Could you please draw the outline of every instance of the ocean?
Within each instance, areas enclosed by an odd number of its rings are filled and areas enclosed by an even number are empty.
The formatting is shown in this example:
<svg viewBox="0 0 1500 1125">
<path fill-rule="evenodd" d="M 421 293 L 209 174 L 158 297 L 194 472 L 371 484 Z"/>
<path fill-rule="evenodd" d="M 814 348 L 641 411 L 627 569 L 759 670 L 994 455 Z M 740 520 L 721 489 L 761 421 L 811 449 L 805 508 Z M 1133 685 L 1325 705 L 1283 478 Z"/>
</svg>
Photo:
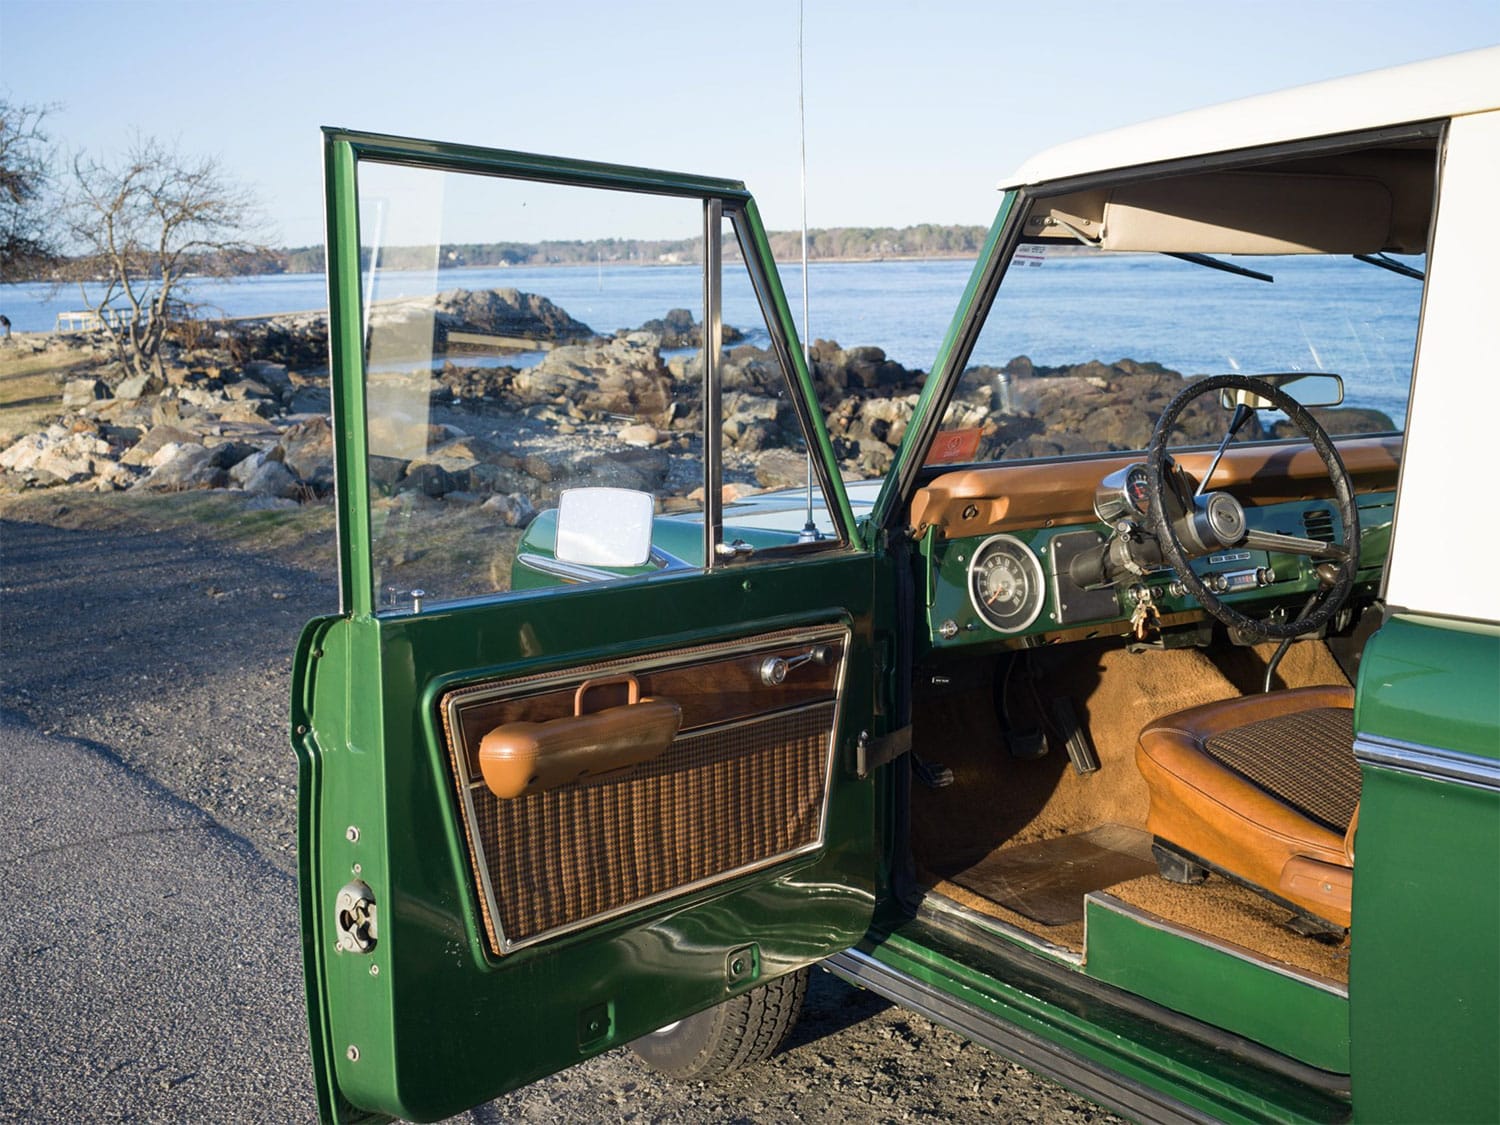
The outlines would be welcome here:
<svg viewBox="0 0 1500 1125">
<path fill-rule="evenodd" d="M 1024 353 L 1037 365 L 1059 366 L 1124 358 L 1157 362 L 1186 374 L 1322 370 L 1345 375 L 1349 404 L 1385 410 L 1399 423 L 1403 420 L 1422 285 L 1347 258 L 1308 257 L 1257 259 L 1252 264 L 1277 278 L 1273 285 L 1156 255 L 1130 255 L 1103 262 L 1062 255 L 1011 269 L 973 360 L 998 365 Z M 929 371 L 974 264 L 967 259 L 812 263 L 810 270 L 810 336 L 845 346 L 874 345 L 905 367 Z M 699 287 L 696 265 L 448 269 L 437 273 L 437 289 L 509 287 L 544 295 L 601 334 L 638 326 L 676 306 L 692 306 Z M 252 316 L 326 308 L 323 274 L 189 280 L 183 296 L 223 316 Z M 58 313 L 84 307 L 76 290 L 33 284 L 0 284 L 0 308 L 17 331 L 50 331 Z M 758 307 L 748 285 L 725 282 L 724 320 L 746 332 L 747 343 L 765 343 Z M 432 274 L 381 272 L 380 298 L 433 292 Z M 784 263 L 781 276 L 800 332 L 801 268 Z M 1099 300 L 1102 283 L 1110 299 Z"/>
</svg>

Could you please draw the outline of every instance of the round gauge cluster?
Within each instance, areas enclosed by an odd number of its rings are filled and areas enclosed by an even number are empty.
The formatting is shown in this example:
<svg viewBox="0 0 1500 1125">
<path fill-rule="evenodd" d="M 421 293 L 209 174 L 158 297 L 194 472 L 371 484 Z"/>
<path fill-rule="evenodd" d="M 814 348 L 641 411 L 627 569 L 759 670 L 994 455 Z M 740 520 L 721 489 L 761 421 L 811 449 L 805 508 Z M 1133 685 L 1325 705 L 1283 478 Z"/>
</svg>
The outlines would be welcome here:
<svg viewBox="0 0 1500 1125">
<path fill-rule="evenodd" d="M 1024 630 L 1036 620 L 1043 606 L 1045 588 L 1043 572 L 1038 558 L 1023 542 L 1011 535 L 1001 534 L 985 540 L 974 553 L 968 569 L 969 594 L 975 609 L 988 625 L 999 632 L 1012 633 Z"/>
</svg>

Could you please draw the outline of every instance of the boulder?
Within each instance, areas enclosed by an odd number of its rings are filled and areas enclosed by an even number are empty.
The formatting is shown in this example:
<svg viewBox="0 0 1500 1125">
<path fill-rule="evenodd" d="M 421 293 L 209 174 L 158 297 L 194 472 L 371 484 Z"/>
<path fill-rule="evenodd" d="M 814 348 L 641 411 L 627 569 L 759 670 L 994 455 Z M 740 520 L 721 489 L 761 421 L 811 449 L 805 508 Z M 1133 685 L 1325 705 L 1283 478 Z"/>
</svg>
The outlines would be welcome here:
<svg viewBox="0 0 1500 1125">
<path fill-rule="evenodd" d="M 660 439 L 659 431 L 652 425 L 641 423 L 625 425 L 617 432 L 617 437 L 626 444 L 639 447 L 649 447 L 655 445 Z"/>
<path fill-rule="evenodd" d="M 281 461 L 265 460 L 241 484 L 245 491 L 254 495 L 258 495 L 289 499 L 297 499 L 300 495 L 303 487 Z"/>
<path fill-rule="evenodd" d="M 806 485 L 807 461 L 805 454 L 786 448 L 765 450 L 756 461 L 754 473 L 757 481 L 764 489 L 775 489 Z"/>
<path fill-rule="evenodd" d="M 132 486 L 150 491 L 171 491 L 225 487 L 229 480 L 227 471 L 215 464 L 213 452 L 202 444 L 190 442 L 186 443 L 170 443 L 162 447 L 151 459 L 151 471 Z"/>
<path fill-rule="evenodd" d="M 534 518 L 535 510 L 528 497 L 519 493 L 500 493 L 491 497 L 481 505 L 481 510 L 491 514 L 501 523 L 510 527 L 524 527 Z"/>
<path fill-rule="evenodd" d="M 36 433 L 24 436 L 0 452 L 0 469 L 23 473 L 33 468 L 39 460 L 53 444 L 45 433 Z"/>
<path fill-rule="evenodd" d="M 150 375 L 138 374 L 127 378 L 118 384 L 115 390 L 115 397 L 124 400 L 136 400 L 151 394 L 158 393 L 162 388 L 160 382 Z"/>
<path fill-rule="evenodd" d="M 50 445 L 35 461 L 34 468 L 48 473 L 66 483 L 76 483 L 90 479 L 114 464 L 108 442 L 90 433 L 76 433 Z"/>
<path fill-rule="evenodd" d="M 121 457 L 122 464 L 139 466 L 149 465 L 152 457 L 164 446 L 175 443 L 179 444 L 195 441 L 197 436 L 182 427 L 166 424 L 159 424 L 150 428 L 138 442 Z"/>
<path fill-rule="evenodd" d="M 332 488 L 334 476 L 332 430 L 327 418 L 318 417 L 293 425 L 283 435 L 280 443 L 281 459 L 289 470 L 300 480 L 312 486 L 321 494 Z"/>
<path fill-rule="evenodd" d="M 111 394 L 107 385 L 97 378 L 69 379 L 64 385 L 61 404 L 66 408 L 74 409 L 86 407 L 99 400 L 111 398 Z"/>
</svg>

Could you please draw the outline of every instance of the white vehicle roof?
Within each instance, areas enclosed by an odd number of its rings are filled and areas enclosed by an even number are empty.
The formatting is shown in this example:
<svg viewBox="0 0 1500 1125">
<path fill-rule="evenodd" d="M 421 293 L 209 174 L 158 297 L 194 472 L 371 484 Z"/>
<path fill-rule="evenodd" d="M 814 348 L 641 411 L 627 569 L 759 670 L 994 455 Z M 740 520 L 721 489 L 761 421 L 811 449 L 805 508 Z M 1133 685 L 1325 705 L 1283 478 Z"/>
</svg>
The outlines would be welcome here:
<svg viewBox="0 0 1500 1125">
<path fill-rule="evenodd" d="M 1449 118 L 1500 108 L 1500 47 L 1491 47 L 1422 62 L 1322 82 L 1182 113 L 1069 142 L 1041 152 L 999 183 L 1002 190 L 1095 172 L 1411 122 Z"/>
</svg>

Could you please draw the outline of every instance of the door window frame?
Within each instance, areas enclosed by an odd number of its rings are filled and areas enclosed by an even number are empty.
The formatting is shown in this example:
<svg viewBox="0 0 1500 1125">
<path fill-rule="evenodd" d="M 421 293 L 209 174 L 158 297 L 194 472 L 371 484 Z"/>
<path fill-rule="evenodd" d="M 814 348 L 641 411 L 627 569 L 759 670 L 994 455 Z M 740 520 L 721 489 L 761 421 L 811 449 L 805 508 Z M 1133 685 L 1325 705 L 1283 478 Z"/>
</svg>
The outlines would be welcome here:
<svg viewBox="0 0 1500 1125">
<path fill-rule="evenodd" d="M 808 368 L 800 347 L 758 209 L 743 182 L 647 169 L 337 129 L 324 128 L 330 369 L 336 487 L 335 494 L 341 616 L 365 617 L 381 613 L 374 575 L 368 429 L 367 360 L 364 335 L 365 297 L 360 257 L 359 167 L 365 161 L 431 170 L 695 199 L 702 203 L 705 251 L 703 264 L 703 347 L 704 567 L 682 572 L 696 573 L 773 558 L 849 547 L 856 542 L 854 519 L 840 476 Z M 736 238 L 809 451 L 814 475 L 823 492 L 836 538 L 757 552 L 749 559 L 719 553 L 723 524 L 722 473 L 722 244 L 726 218 Z M 502 592 L 443 603 L 445 607 L 512 596 Z"/>
</svg>

